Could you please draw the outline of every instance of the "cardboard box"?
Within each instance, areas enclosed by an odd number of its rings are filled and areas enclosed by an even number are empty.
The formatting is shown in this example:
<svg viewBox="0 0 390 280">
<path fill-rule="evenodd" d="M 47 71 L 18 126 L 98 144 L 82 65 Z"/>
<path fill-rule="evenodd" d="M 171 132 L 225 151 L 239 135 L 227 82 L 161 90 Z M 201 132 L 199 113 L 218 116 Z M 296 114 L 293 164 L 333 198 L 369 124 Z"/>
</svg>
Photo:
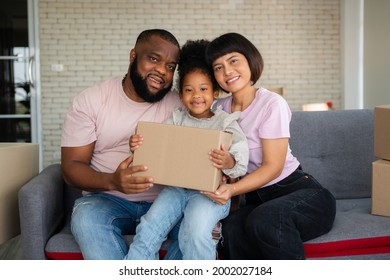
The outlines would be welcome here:
<svg viewBox="0 0 390 280">
<path fill-rule="evenodd" d="M 376 106 L 374 110 L 374 120 L 375 118 L 374 125 L 374 155 L 379 158 L 383 159 L 390 160 L 390 105 L 382 105 L 380 106 Z"/>
<path fill-rule="evenodd" d="M 377 215 L 386 216 L 390 216 L 390 161 L 386 160 L 378 160 L 372 163 L 373 170 L 372 185 L 372 214 Z"/>
<path fill-rule="evenodd" d="M 38 144 L 24 143 L 0 143 L 0 244 L 20 234 L 20 225 L 18 205 L 18 192 L 21 187 L 39 173 L 39 167 Z"/>
<path fill-rule="evenodd" d="M 137 176 L 150 176 L 154 178 L 154 182 L 158 184 L 208 191 L 214 192 L 220 184 L 222 176 L 222 172 L 213 166 L 208 154 L 211 149 L 219 148 L 222 143 L 227 147 L 231 146 L 232 136 L 230 133 L 214 130 L 179 126 L 147 122 L 139 122 L 137 128 L 137 133 L 143 136 L 144 140 L 142 145 L 135 151 L 133 165 L 145 164 L 148 168 L 147 172 L 138 173 Z"/>
</svg>

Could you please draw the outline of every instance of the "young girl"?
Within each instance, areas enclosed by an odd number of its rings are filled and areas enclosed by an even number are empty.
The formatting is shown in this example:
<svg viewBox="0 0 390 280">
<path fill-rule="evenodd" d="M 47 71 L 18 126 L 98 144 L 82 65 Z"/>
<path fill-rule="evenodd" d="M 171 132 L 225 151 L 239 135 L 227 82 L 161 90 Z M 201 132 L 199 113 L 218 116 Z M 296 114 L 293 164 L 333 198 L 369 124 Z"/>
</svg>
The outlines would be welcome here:
<svg viewBox="0 0 390 280">
<path fill-rule="evenodd" d="M 231 92 L 231 96 L 217 102 L 227 113 L 241 112 L 239 122 L 248 140 L 250 152 L 248 170 L 248 174 L 240 180 L 232 184 L 225 184 L 220 186 L 217 193 L 206 193 L 212 200 L 222 204 L 229 200 L 233 195 L 245 194 L 246 204 L 222 221 L 222 231 L 223 241 L 220 247 L 222 257 L 226 259 L 305 259 L 303 242 L 326 233 L 331 229 L 335 215 L 335 200 L 331 193 L 320 185 L 313 177 L 303 171 L 298 160 L 292 154 L 289 146 L 291 110 L 283 97 L 264 88 L 257 88 L 253 85 L 259 80 L 263 67 L 262 56 L 254 45 L 242 35 L 235 33 L 227 33 L 213 40 L 207 47 L 206 58 L 213 70 L 217 82 L 224 91 Z"/>
<path fill-rule="evenodd" d="M 184 259 L 216 259 L 216 244 L 212 237 L 212 231 L 217 223 L 228 215 L 230 207 L 230 199 L 217 203 L 200 192 L 195 190 L 166 186 L 156 199 L 147 213 L 143 216 L 136 230 L 136 234 L 128 252 L 127 259 L 158 259 L 158 252 L 167 235 L 176 224 L 182 219 L 178 235 L 179 246 Z M 222 169 L 223 173 L 232 178 L 237 178 L 246 174 L 248 161 L 248 146 L 246 138 L 238 124 L 239 113 L 229 114 L 218 108 L 212 112 L 211 107 L 219 92 L 218 85 L 215 80 L 211 69 L 206 63 L 204 54 L 208 41 L 201 40 L 197 41 L 188 41 L 182 48 L 180 61 L 178 66 L 179 78 L 178 86 L 183 104 L 186 109 L 182 110 L 178 109 L 173 113 L 173 117 L 164 122 L 169 124 L 221 130 L 233 133 L 233 143 L 228 151 L 223 145 L 218 149 L 213 149 L 210 153 L 210 159 L 216 167 Z M 142 142 L 142 135 L 133 135 L 130 140 L 130 148 L 133 152 Z"/>
</svg>

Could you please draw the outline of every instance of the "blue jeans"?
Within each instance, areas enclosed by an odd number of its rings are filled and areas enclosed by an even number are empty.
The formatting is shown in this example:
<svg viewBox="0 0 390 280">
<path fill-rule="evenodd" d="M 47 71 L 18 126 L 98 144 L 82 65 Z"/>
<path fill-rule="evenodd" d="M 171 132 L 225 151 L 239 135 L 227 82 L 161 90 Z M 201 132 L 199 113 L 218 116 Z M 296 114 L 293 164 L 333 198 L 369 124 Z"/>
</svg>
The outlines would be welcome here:
<svg viewBox="0 0 390 280">
<path fill-rule="evenodd" d="M 219 205 L 215 203 L 206 196 L 200 193 L 199 191 L 173 187 L 165 187 L 154 202 L 149 211 L 141 218 L 141 222 L 136 229 L 136 235 L 133 242 L 130 247 L 127 259 L 158 259 L 158 250 L 172 228 L 182 219 L 178 237 L 180 250 L 183 255 L 183 259 L 202 260 L 216 258 L 216 244 L 212 237 L 212 231 L 217 223 L 228 215 L 230 207 L 230 201 L 224 205 Z"/>
<path fill-rule="evenodd" d="M 82 252 L 84 259 L 115 260 L 123 260 L 128 252 L 128 247 L 122 235 L 134 234 L 137 226 L 142 216 L 149 210 L 151 203 L 145 202 L 131 202 L 119 197 L 104 193 L 90 193 L 76 200 L 73 210 L 71 221 L 71 230 Z M 168 237 L 177 241 L 172 243 L 169 248 L 165 259 L 181 259 L 181 252 L 179 251 L 177 239 L 178 229 L 177 225 Z"/>
<path fill-rule="evenodd" d="M 220 252 L 223 259 L 243 260 L 248 259 L 305 259 L 303 242 L 317 237 L 328 232 L 332 227 L 334 221 L 336 209 L 335 199 L 331 193 L 320 185 L 311 175 L 306 174 L 300 167 L 286 178 L 273 185 L 255 190 L 246 194 L 246 204 L 222 221 L 222 239 L 219 245 Z"/>
</svg>

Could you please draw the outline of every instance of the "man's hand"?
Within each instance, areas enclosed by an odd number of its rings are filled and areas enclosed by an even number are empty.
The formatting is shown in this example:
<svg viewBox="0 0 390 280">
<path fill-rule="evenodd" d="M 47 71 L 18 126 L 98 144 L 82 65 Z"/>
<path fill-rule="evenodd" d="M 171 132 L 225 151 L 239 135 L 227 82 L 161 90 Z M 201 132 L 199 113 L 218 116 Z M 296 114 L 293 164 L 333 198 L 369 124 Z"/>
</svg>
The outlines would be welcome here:
<svg viewBox="0 0 390 280">
<path fill-rule="evenodd" d="M 113 175 L 113 181 L 112 183 L 118 191 L 122 192 L 126 194 L 132 194 L 141 193 L 149 189 L 153 186 L 153 178 L 149 177 L 135 176 L 132 175 L 139 172 L 147 171 L 147 167 L 143 165 L 129 166 L 133 160 L 133 156 L 129 156 L 126 160 L 122 161 Z"/>
<path fill-rule="evenodd" d="M 94 147 L 94 143 L 81 147 L 62 147 L 62 155 L 61 162 L 64 179 L 70 184 L 83 190 L 92 192 L 103 191 L 109 191 L 116 190 L 128 194 L 140 193 L 150 189 L 153 185 L 153 180 L 151 177 L 137 176 L 133 176 L 134 174 L 147 170 L 147 167 L 143 165 L 133 166 L 129 166 L 133 161 L 133 155 L 127 158 L 119 164 L 115 172 L 111 173 L 97 171 L 89 165 Z"/>
</svg>

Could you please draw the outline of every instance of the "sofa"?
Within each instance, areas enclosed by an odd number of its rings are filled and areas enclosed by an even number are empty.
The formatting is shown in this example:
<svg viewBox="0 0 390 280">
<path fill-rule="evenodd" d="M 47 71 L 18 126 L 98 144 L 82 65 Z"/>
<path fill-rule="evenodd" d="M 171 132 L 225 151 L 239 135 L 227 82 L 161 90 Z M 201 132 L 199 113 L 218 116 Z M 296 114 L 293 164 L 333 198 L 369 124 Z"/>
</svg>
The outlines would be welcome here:
<svg viewBox="0 0 390 280">
<path fill-rule="evenodd" d="M 390 217 L 371 215 L 371 196 L 372 162 L 376 160 L 373 151 L 374 110 L 363 109 L 361 110 L 339 110 L 312 112 L 297 111 L 292 113 L 290 146 L 294 155 L 299 159 L 304 170 L 313 175 L 321 184 L 332 192 L 337 200 L 337 212 L 333 228 L 329 233 L 304 243 L 306 259 L 390 259 Z M 70 220 L 71 210 L 75 199 L 81 195 L 81 191 L 68 185 L 63 180 L 60 164 L 52 164 L 46 168 L 19 190 L 19 207 L 21 226 L 21 238 L 22 254 L 25 259 L 82 259 L 82 255 L 70 231 Z M 131 237 L 127 236 L 127 240 L 131 243 Z"/>
</svg>

